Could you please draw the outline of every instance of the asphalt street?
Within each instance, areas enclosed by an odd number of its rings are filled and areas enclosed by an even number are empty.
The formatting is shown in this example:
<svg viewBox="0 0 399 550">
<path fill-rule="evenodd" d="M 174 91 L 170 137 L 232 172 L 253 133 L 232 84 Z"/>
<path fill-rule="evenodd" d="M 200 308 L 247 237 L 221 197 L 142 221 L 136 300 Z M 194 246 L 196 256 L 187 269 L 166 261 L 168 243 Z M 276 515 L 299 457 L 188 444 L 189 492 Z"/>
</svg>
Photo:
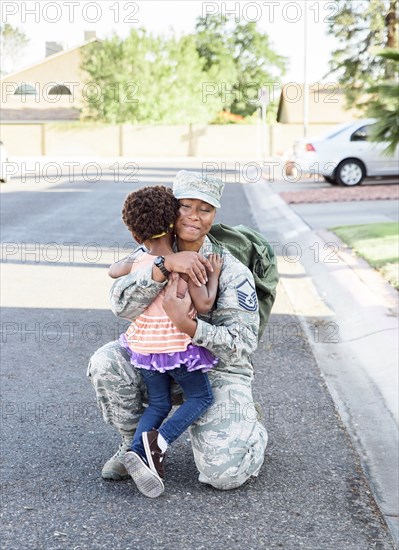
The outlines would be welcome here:
<svg viewBox="0 0 399 550">
<path fill-rule="evenodd" d="M 235 491 L 223 492 L 199 484 L 188 438 L 184 434 L 169 451 L 164 496 L 153 501 L 140 495 L 131 481 L 105 483 L 100 476 L 102 464 L 116 451 L 119 441 L 116 433 L 104 424 L 96 407 L 94 393 L 86 379 L 87 361 L 96 348 L 120 335 L 127 323 L 117 320 L 107 308 L 108 279 L 105 267 L 132 245 L 119 215 L 125 195 L 140 185 L 170 183 L 180 166 L 153 167 L 149 164 L 139 168 L 137 184 L 104 172 L 100 182 L 78 175 L 71 181 L 64 177 L 57 182 L 13 181 L 2 188 L 1 204 L 3 256 L 2 265 L 2 341 L 1 370 L 2 414 L 2 546 L 5 550 L 112 549 L 138 550 L 229 549 L 343 550 L 394 549 L 394 545 L 383 518 L 371 494 L 358 458 L 323 380 L 307 339 L 283 291 L 254 359 L 255 372 L 254 397 L 261 405 L 270 440 L 265 461 L 260 476 Z M 242 185 L 228 182 L 218 221 L 232 225 L 239 223 L 255 226 Z"/>
</svg>

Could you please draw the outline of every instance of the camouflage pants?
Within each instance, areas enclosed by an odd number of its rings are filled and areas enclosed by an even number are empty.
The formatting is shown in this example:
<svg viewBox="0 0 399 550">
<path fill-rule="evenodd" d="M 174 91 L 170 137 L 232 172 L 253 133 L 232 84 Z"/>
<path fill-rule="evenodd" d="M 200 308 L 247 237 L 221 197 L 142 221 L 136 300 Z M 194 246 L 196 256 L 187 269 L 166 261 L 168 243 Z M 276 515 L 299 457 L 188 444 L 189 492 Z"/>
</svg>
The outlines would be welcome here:
<svg viewBox="0 0 399 550">
<path fill-rule="evenodd" d="M 214 396 L 214 404 L 189 429 L 196 466 L 200 473 L 198 480 L 223 490 L 237 488 L 252 476 L 257 476 L 263 463 L 267 439 L 267 432 L 263 425 L 258 421 L 251 390 L 251 377 L 225 372 L 216 368 L 208 373 Z M 121 434 L 130 433 L 134 430 L 143 411 L 143 404 L 146 400 L 146 390 L 139 371 L 131 367 L 126 351 L 116 341 L 107 344 L 95 352 L 89 363 L 88 374 L 96 392 L 97 402 L 105 421 L 117 429 Z"/>
</svg>

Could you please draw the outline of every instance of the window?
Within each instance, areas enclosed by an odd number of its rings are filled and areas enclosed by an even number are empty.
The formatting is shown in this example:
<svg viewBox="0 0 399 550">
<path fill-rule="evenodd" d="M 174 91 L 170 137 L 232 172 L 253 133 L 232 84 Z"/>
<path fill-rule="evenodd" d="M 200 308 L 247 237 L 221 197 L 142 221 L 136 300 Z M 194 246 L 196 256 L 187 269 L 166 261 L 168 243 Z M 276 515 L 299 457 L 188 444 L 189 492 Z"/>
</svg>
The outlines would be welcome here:
<svg viewBox="0 0 399 550">
<path fill-rule="evenodd" d="M 339 135 L 341 133 L 345 131 L 351 124 L 352 123 L 344 123 L 328 131 L 327 133 L 323 134 L 321 139 L 332 139 Z"/>
<path fill-rule="evenodd" d="M 354 132 L 351 136 L 350 141 L 367 141 L 369 136 L 369 132 L 368 130 L 369 126 L 363 126 Z"/>
<path fill-rule="evenodd" d="M 34 95 L 38 94 L 36 89 L 33 85 L 26 83 L 21 83 L 17 88 L 14 93 L 14 95 L 20 95 L 24 96 L 29 95 Z"/>
<path fill-rule="evenodd" d="M 70 89 L 66 86 L 61 84 L 57 84 L 50 89 L 48 93 L 50 95 L 72 95 Z"/>
</svg>

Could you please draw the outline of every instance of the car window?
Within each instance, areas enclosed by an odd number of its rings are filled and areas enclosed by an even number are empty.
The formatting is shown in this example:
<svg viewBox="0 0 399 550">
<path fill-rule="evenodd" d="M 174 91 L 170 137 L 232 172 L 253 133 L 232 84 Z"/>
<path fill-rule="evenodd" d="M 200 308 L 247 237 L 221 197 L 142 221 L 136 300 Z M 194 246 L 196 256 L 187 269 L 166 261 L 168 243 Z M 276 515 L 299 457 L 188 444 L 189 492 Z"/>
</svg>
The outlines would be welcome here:
<svg viewBox="0 0 399 550">
<path fill-rule="evenodd" d="M 322 139 L 330 139 L 334 138 L 338 135 L 345 131 L 347 128 L 351 126 L 351 123 L 345 123 L 335 128 L 332 130 L 330 130 L 322 136 Z"/>
<path fill-rule="evenodd" d="M 350 138 L 350 141 L 367 141 L 369 136 L 369 125 L 360 128 L 353 133 Z"/>
</svg>

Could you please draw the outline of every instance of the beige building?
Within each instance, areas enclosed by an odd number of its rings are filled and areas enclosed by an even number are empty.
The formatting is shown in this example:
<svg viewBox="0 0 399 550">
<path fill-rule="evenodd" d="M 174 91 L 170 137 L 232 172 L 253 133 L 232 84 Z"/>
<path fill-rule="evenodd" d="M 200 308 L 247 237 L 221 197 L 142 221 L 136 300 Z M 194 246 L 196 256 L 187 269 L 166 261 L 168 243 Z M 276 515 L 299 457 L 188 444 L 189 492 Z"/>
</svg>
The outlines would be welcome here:
<svg viewBox="0 0 399 550">
<path fill-rule="evenodd" d="M 338 84 L 333 82 L 327 83 L 320 83 L 316 82 L 308 87 L 308 123 L 312 125 L 317 124 L 326 125 L 352 121 L 360 115 L 356 109 L 347 109 L 346 99 L 343 91 Z M 304 120 L 304 85 L 292 82 L 283 86 L 282 92 L 280 97 L 277 116 L 277 122 L 285 124 L 303 124 Z"/>
<path fill-rule="evenodd" d="M 89 93 L 101 93 L 96 84 L 86 84 L 88 76 L 81 70 L 82 52 L 89 44 L 100 41 L 93 37 L 85 43 L 65 51 L 59 51 L 59 46 L 55 43 L 46 43 L 46 59 L 7 76 L 1 80 L 1 118 L 3 122 L 14 121 L 71 121 L 79 119 L 81 110 L 85 105 Z"/>
</svg>

